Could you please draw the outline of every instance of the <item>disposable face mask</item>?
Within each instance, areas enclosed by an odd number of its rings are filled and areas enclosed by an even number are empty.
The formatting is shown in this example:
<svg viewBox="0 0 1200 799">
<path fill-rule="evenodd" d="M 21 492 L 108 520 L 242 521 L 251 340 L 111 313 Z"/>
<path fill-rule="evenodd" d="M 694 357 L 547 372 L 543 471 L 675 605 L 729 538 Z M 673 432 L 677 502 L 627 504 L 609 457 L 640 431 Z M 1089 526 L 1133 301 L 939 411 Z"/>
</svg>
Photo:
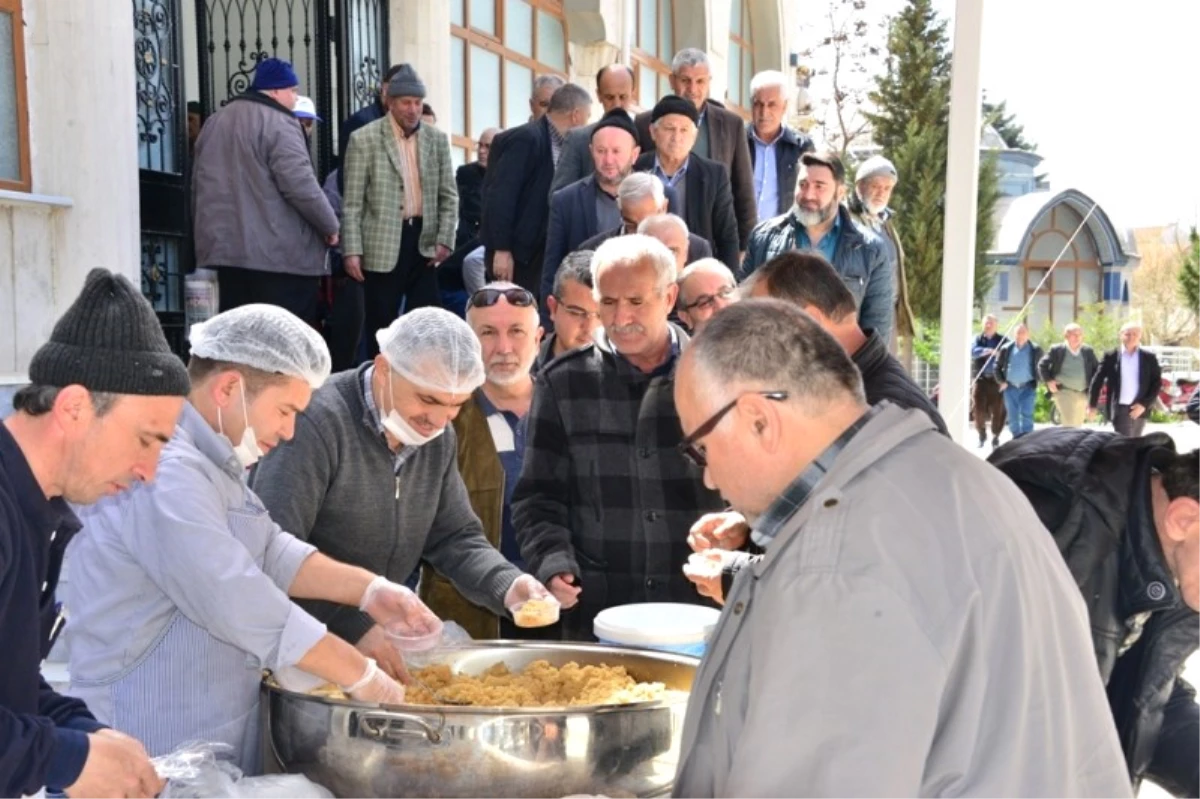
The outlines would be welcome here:
<svg viewBox="0 0 1200 799">
<path fill-rule="evenodd" d="M 391 376 L 384 377 L 388 385 L 391 409 L 382 420 L 383 427 L 405 446 L 419 447 L 435 439 L 444 432 L 444 427 L 438 429 L 426 436 L 419 433 L 396 411 Z"/>
<path fill-rule="evenodd" d="M 220 407 L 217 408 L 219 433 L 228 439 L 233 447 L 235 456 L 244 469 L 252 466 L 262 457 L 263 453 L 257 442 L 257 438 L 248 418 L 248 409 L 245 394 L 244 382 L 240 382 L 240 387 L 245 426 L 241 442 L 235 445 L 224 432 Z"/>
</svg>

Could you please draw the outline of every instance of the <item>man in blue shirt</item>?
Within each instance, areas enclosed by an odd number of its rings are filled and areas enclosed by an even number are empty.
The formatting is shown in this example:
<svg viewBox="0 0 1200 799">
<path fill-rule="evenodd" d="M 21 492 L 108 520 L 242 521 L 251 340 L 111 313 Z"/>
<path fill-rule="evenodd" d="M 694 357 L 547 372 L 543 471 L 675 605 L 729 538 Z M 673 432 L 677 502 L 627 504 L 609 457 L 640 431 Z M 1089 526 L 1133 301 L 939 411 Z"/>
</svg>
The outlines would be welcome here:
<svg viewBox="0 0 1200 799">
<path fill-rule="evenodd" d="M 768 69 L 755 75 L 750 84 L 752 116 L 751 124 L 747 125 L 747 137 L 751 161 L 758 220 L 764 221 L 786 213 L 792 205 L 801 154 L 815 149 L 812 139 L 785 124 L 789 102 L 789 81 L 783 73 Z"/>
<path fill-rule="evenodd" d="M 996 367 L 996 378 L 1004 398 L 1008 419 L 1009 428 L 1013 438 L 1018 438 L 1033 431 L 1033 414 L 1036 397 L 1037 381 L 1037 365 L 1043 354 L 1041 348 L 1029 339 L 1028 328 L 1022 323 L 1015 329 L 1015 340 L 1004 344 L 1000 349 Z"/>
<path fill-rule="evenodd" d="M 539 351 L 542 336 L 536 300 L 531 293 L 511 282 L 493 282 L 476 291 L 468 301 L 466 319 L 480 341 L 486 380 L 463 407 L 453 424 L 458 438 L 458 463 L 473 509 L 483 525 L 488 540 L 513 564 L 525 570 L 512 522 L 511 500 L 524 460 L 527 417 L 532 403 L 534 387 L 531 369 Z M 427 566 L 423 570 L 420 592 L 437 615 L 462 625 L 474 638 L 531 638 L 557 640 L 561 637 L 558 625 L 537 629 L 520 628 L 488 611 L 474 606 L 459 594 L 449 582 Z"/>
</svg>

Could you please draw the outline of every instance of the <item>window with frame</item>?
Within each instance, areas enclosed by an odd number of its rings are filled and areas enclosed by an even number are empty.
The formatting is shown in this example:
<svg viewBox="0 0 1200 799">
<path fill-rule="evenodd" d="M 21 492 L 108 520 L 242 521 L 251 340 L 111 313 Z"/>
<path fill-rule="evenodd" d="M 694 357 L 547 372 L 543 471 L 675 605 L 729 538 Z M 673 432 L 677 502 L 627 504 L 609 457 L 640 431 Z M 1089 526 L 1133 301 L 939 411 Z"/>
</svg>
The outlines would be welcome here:
<svg viewBox="0 0 1200 799">
<path fill-rule="evenodd" d="M 0 0 L 0 189 L 28 192 L 31 188 L 31 178 L 27 92 L 24 50 L 24 29 L 21 0 Z"/>
<path fill-rule="evenodd" d="M 670 63 L 675 53 L 674 12 L 674 0 L 636 0 L 636 33 L 631 54 L 635 73 L 635 99 L 642 109 L 651 109 L 661 97 L 672 93 L 669 81 L 671 72 Z"/>
<path fill-rule="evenodd" d="M 752 32 L 749 8 L 749 0 L 731 0 L 730 40 L 727 61 L 728 73 L 727 106 L 747 119 L 750 117 L 751 99 L 749 86 L 754 74 Z"/>
<path fill-rule="evenodd" d="M 456 166 L 471 160 L 482 132 L 489 127 L 504 129 L 525 123 L 530 115 L 529 102 L 534 78 L 552 73 L 567 79 L 567 33 L 562 0 L 451 0 L 451 101 L 450 128 L 453 160 Z"/>
</svg>

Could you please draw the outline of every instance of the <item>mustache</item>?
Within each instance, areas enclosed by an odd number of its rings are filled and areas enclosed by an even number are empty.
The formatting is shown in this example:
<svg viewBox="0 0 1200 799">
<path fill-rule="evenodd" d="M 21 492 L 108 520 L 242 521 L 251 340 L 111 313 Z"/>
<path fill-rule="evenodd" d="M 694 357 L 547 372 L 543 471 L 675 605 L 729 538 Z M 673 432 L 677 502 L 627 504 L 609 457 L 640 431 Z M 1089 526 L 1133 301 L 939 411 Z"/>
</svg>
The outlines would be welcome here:
<svg viewBox="0 0 1200 799">
<path fill-rule="evenodd" d="M 627 325 L 613 325 L 608 328 L 608 332 L 615 335 L 634 334 L 641 334 L 645 332 L 644 326 L 636 323 L 632 323 Z"/>
<path fill-rule="evenodd" d="M 514 355 L 494 356 L 487 364 L 488 368 L 512 366 L 511 367 L 519 366 L 521 362 L 519 358 Z"/>
</svg>

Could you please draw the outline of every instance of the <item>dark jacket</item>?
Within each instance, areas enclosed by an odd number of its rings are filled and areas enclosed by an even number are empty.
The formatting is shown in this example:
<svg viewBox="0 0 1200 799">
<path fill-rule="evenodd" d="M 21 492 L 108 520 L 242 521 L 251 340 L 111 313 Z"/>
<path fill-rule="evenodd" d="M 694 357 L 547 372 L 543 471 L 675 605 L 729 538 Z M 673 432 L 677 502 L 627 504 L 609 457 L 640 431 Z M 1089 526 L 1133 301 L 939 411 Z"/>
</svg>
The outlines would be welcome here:
<svg viewBox="0 0 1200 799">
<path fill-rule="evenodd" d="M 1053 346 L 1038 362 L 1038 373 L 1042 383 L 1057 380 L 1064 360 L 1068 352 L 1068 344 L 1060 343 Z M 1081 346 L 1080 353 L 1083 357 L 1085 386 L 1089 388 L 1098 366 L 1098 360 L 1092 348 L 1086 344 Z"/>
<path fill-rule="evenodd" d="M 891 260 L 894 278 L 896 335 L 911 336 L 915 330 L 915 316 L 911 308 L 907 281 L 904 249 L 894 222 L 894 215 L 890 209 L 884 209 L 879 216 L 870 214 L 856 193 L 847 204 L 855 221 L 861 226 L 875 233 L 885 245 L 888 255 Z"/>
<path fill-rule="evenodd" d="M 902 408 L 922 410 L 927 414 L 943 435 L 949 436 L 948 430 L 936 406 L 912 379 L 899 361 L 888 352 L 887 345 L 876 332 L 867 330 L 868 341 L 851 357 L 862 376 L 864 390 L 868 404 L 875 405 L 885 399 Z"/>
<path fill-rule="evenodd" d="M 702 258 L 712 257 L 713 253 L 708 241 L 693 233 L 689 233 L 689 244 L 686 263 L 689 264 Z M 582 242 L 576 249 L 581 250 L 594 250 L 607 240 L 616 236 L 623 235 L 623 226 L 600 233 L 593 237 Z"/>
<path fill-rule="evenodd" d="M 554 279 L 565 255 L 578 249 L 584 249 L 579 245 L 600 233 L 595 207 L 595 186 L 594 175 L 590 175 L 553 193 L 551 201 L 542 271 L 541 297 L 545 298 L 552 293 Z M 672 188 L 664 187 L 669 213 L 679 214 L 677 194 Z"/>
<path fill-rule="evenodd" d="M 381 98 L 377 97 L 371 104 L 360 109 L 344 121 L 339 128 L 339 142 L 338 151 L 339 165 L 344 158 L 351 135 L 360 128 L 383 117 L 386 112 Z M 344 192 L 344 182 L 343 173 L 339 171 L 338 182 L 338 192 Z"/>
<path fill-rule="evenodd" d="M 490 544 L 499 550 L 503 523 L 505 475 L 485 416 L 477 402 L 473 399 L 463 405 L 453 424 L 457 439 L 457 463 L 472 509 L 482 525 L 484 534 Z M 470 602 L 456 589 L 451 581 L 440 574 L 426 562 L 421 562 L 420 597 L 440 618 L 458 623 L 475 639 L 495 639 L 500 637 L 500 620 L 495 614 Z"/>
<path fill-rule="evenodd" d="M 976 338 L 973 344 L 971 353 L 972 361 L 973 377 L 979 376 L 990 379 L 994 377 L 996 364 L 998 359 L 999 349 L 1006 341 L 1005 337 L 999 333 L 989 336 L 981 332 Z M 984 353 L 987 350 L 993 350 L 991 354 Z"/>
<path fill-rule="evenodd" d="M 1121 347 L 1105 354 L 1091 382 L 1089 397 L 1089 406 L 1094 408 L 1098 406 L 1102 389 L 1107 385 L 1107 393 L 1104 410 L 1108 419 L 1114 419 L 1116 408 L 1119 403 L 1121 384 Z M 1138 391 L 1134 403 L 1140 404 L 1148 410 L 1156 403 L 1161 386 L 1162 373 L 1157 357 L 1152 353 L 1139 348 L 1139 380 Z"/>
<path fill-rule="evenodd" d="M 705 487 L 702 473 L 676 450 L 683 436 L 674 400 L 674 362 L 651 376 L 632 366 L 601 337 L 600 342 L 562 355 L 540 372 L 531 411 L 523 470 L 513 496 L 512 517 L 521 551 L 531 573 L 544 582 L 561 573 L 574 574 L 582 588 L 578 606 L 562 615 L 565 637 L 574 640 L 592 640 L 594 616 L 606 607 L 637 602 L 679 602 L 705 604 L 681 570 L 690 553 L 686 540 L 689 529 L 700 515 L 726 507 L 719 494 Z M 686 346 L 687 334 L 675 329 L 681 347 Z"/>
<path fill-rule="evenodd" d="M 268 272 L 317 277 L 326 274 L 326 237 L 339 232 L 339 221 L 315 176 L 306 137 L 292 112 L 266 95 L 254 91 L 236 97 L 207 120 L 196 143 L 193 176 L 193 203 L 196 264 L 201 267 L 236 267 Z"/>
<path fill-rule="evenodd" d="M 778 191 L 778 203 L 774 215 L 787 213 L 794 203 L 799 160 L 803 153 L 815 150 L 815 144 L 811 138 L 784 125 L 780 137 L 776 143 L 776 175 Z M 746 137 L 751 167 L 752 184 L 757 155 L 757 151 L 752 124 L 746 123 Z"/>
<path fill-rule="evenodd" d="M 884 243 L 876 234 L 856 224 L 847 208 L 843 204 L 839 209 L 840 231 L 834 253 L 832 265 L 855 298 L 859 308 L 859 323 L 863 328 L 876 330 L 885 341 L 889 341 L 894 324 L 895 287 L 892 266 Z M 758 224 L 752 235 L 744 266 L 747 275 L 774 257 L 795 248 L 798 221 L 791 212 Z"/>
<path fill-rule="evenodd" d="M 1015 339 L 1005 342 L 1000 348 L 997 358 L 995 377 L 997 381 L 1002 384 L 1008 382 L 1008 368 L 1013 350 L 1016 345 Z M 1031 339 L 1026 342 L 1031 347 L 1030 360 L 1030 365 L 1034 386 L 1038 381 L 1038 366 L 1043 356 L 1043 350 Z"/>
<path fill-rule="evenodd" d="M 478 161 L 457 167 L 455 177 L 459 201 L 458 214 L 458 225 L 456 234 L 455 247 L 460 247 L 479 233 L 482 215 L 483 189 L 486 170 Z"/>
<path fill-rule="evenodd" d="M 693 154 L 689 158 L 684 181 L 684 209 L 681 215 L 691 232 L 709 241 L 715 256 L 729 267 L 737 277 L 741 272 L 737 225 L 728 172 L 724 165 Z M 653 172 L 656 155 L 651 153 L 639 157 L 634 166 L 636 171 Z"/>
<path fill-rule="evenodd" d="M 597 123 L 593 123 L 568 132 L 555 170 L 551 188 L 552 193 L 594 174 L 594 161 L 590 152 L 591 137 Z"/>
<path fill-rule="evenodd" d="M 1028 497 L 1044 525 L 1051 531 L 1082 594 L 1090 619 L 1095 649 L 1132 781 L 1148 777 L 1176 795 L 1200 796 L 1200 713 L 1193 689 L 1178 676 L 1185 662 L 1200 644 L 1197 614 L 1184 605 L 1163 557 L 1154 522 L 1149 489 L 1151 469 L 1158 457 L 1175 450 L 1172 440 L 1162 432 L 1131 439 L 1106 431 L 1055 428 L 1039 431 L 998 448 L 988 460 L 1007 474 Z"/>
<path fill-rule="evenodd" d="M 79 699 L 58 695 L 40 676 L 40 664 L 49 651 L 50 632 L 55 618 L 55 592 L 66 546 L 81 525 L 62 498 L 46 499 L 24 455 L 6 427 L 0 423 L 0 651 L 4 652 L 0 678 L 0 796 L 33 795 L 44 786 L 58 792 L 76 782 L 82 770 L 89 750 L 86 734 L 103 728 Z"/>
<path fill-rule="evenodd" d="M 720 103 L 711 99 L 706 102 L 705 113 L 705 123 L 708 128 L 710 159 L 725 166 L 728 177 L 726 181 L 731 189 L 739 251 L 744 251 L 748 244 L 750 233 L 758 221 L 753 182 L 753 172 L 745 132 L 745 121 L 737 114 L 728 110 Z M 650 134 L 650 110 L 636 115 L 635 124 L 639 132 L 639 141 L 643 156 L 654 152 L 655 146 Z M 714 250 L 720 251 L 720 247 L 714 241 Z"/>
<path fill-rule="evenodd" d="M 480 230 L 480 237 L 489 255 L 497 251 L 511 251 L 514 260 L 537 275 L 523 275 L 516 282 L 526 285 L 524 279 L 529 279 L 535 288 L 539 282 L 548 220 L 550 187 L 554 171 L 548 117 L 498 133 L 493 140 L 483 192 L 483 215 Z"/>
</svg>

